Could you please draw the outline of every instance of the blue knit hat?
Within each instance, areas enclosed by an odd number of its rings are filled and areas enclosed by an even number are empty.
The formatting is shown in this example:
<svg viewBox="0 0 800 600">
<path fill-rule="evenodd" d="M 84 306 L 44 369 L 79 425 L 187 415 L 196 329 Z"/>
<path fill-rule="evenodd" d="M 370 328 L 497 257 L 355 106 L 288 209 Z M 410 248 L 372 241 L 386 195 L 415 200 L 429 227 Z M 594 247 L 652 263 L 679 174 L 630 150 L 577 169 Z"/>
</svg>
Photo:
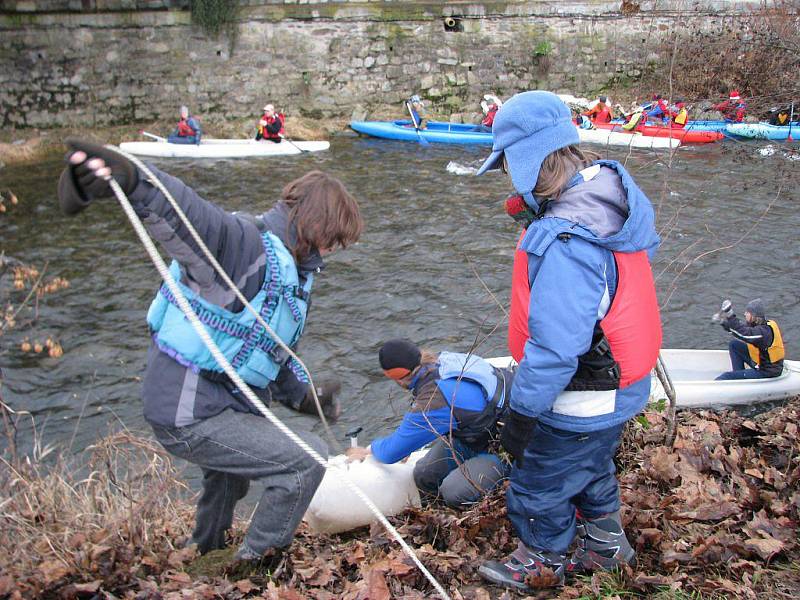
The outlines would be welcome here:
<svg viewBox="0 0 800 600">
<path fill-rule="evenodd" d="M 569 108 L 554 93 L 539 90 L 520 93 L 514 96 L 505 103 L 496 114 L 492 127 L 493 141 L 492 153 L 478 171 L 477 176 L 489 170 L 499 168 L 504 155 L 506 159 L 514 187 L 521 194 L 527 194 L 533 190 L 537 182 L 541 165 L 545 158 L 554 151 L 580 142 L 578 131 L 572 120 Z"/>
</svg>

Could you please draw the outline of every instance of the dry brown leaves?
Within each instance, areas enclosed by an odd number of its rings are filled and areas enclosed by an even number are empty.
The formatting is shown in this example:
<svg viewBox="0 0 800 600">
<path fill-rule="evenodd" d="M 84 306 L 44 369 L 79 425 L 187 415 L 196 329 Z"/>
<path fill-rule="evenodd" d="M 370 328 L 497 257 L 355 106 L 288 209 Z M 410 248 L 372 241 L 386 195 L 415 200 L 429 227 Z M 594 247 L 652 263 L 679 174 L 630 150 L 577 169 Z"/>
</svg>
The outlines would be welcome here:
<svg viewBox="0 0 800 600">
<path fill-rule="evenodd" d="M 798 438 L 800 399 L 750 419 L 731 413 L 681 413 L 675 448 L 661 447 L 665 422 L 657 415 L 648 416 L 649 429 L 633 423 L 626 432 L 620 480 L 627 534 L 638 553 L 638 567 L 614 574 L 601 573 L 572 582 L 556 592 L 562 598 L 601 597 L 646 597 L 659 591 L 757 599 L 798 597 L 800 577 L 785 566 L 800 559 L 797 534 L 800 517 L 800 442 Z M 279 568 L 238 578 L 190 575 L 194 551 L 178 549 L 176 542 L 190 526 L 192 508 L 175 497 L 170 505 L 179 506 L 180 522 L 153 514 L 138 524 L 118 522 L 118 531 L 63 531 L 58 554 L 49 550 L 48 542 L 29 545 L 43 559 L 27 566 L 0 564 L 0 596 L 86 598 L 108 595 L 136 600 L 156 599 L 265 598 L 275 600 L 374 600 L 431 598 L 434 594 L 427 580 L 379 526 L 337 536 L 311 535 L 302 526 Z M 456 600 L 519 597 L 483 583 L 476 572 L 482 560 L 501 558 L 513 550 L 517 541 L 506 517 L 504 494 L 500 490 L 463 514 L 439 507 L 411 510 L 392 520 L 420 558 Z M 54 517 L 33 504 L 15 516 L 32 525 L 54 523 Z M 531 597 L 553 597 L 553 592 L 541 591 Z M 539 580 L 530 583 L 544 586 L 551 582 Z"/>
</svg>

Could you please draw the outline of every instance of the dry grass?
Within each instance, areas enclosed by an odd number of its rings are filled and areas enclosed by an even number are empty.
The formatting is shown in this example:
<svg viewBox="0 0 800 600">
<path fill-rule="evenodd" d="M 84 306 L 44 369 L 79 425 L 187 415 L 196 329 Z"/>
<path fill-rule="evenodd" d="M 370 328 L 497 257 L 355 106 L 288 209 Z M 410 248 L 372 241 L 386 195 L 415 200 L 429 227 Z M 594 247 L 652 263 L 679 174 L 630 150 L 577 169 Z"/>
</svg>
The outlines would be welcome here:
<svg viewBox="0 0 800 600">
<path fill-rule="evenodd" d="M 76 457 L 60 454 L 37 443 L 31 456 L 17 458 L 13 436 L 9 434 L 6 456 L 0 458 L 0 543 L 4 550 L 0 555 L 0 597 L 14 589 L 26 597 L 38 597 L 70 585 L 86 583 L 107 589 L 124 589 L 129 579 L 164 570 L 176 549 L 175 543 L 187 537 L 192 509 L 177 498 L 185 491 L 168 456 L 153 442 L 124 430 L 103 438 Z M 1 404 L 7 433 L 12 434 L 18 414 L 11 414 Z"/>
</svg>

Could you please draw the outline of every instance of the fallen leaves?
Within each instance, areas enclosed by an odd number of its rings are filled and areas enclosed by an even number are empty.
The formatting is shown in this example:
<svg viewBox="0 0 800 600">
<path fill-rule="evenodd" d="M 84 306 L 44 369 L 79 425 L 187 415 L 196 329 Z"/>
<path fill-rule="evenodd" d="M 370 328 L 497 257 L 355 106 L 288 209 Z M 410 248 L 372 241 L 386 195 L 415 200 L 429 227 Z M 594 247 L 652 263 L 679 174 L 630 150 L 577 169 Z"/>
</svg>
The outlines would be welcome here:
<svg viewBox="0 0 800 600">
<path fill-rule="evenodd" d="M 591 577 L 568 580 L 568 585 L 554 592 L 532 591 L 531 598 L 645 597 L 659 593 L 702 597 L 771 598 L 768 587 L 779 584 L 786 597 L 800 597 L 800 582 L 786 569 L 773 571 L 773 563 L 800 560 L 797 532 L 800 519 L 800 445 L 795 424 L 800 422 L 800 399 L 764 414 L 745 419 L 733 413 L 681 413 L 677 441 L 671 450 L 660 445 L 665 424 L 658 414 L 648 419 L 649 429 L 631 425 L 626 434 L 620 473 L 623 523 L 637 553 L 637 567 L 613 574 L 597 573 Z M 302 526 L 280 564 L 228 579 L 216 572 L 197 573 L 195 567 L 210 555 L 196 558 L 194 548 L 185 548 L 176 540 L 191 528 L 193 508 L 182 504 L 180 523 L 151 513 L 145 530 L 120 519 L 115 529 L 99 528 L 63 532 L 61 561 L 48 540 L 38 539 L 29 547 L 41 560 L 28 571 L 0 561 L 0 597 L 115 597 L 142 600 L 227 599 L 314 600 L 421 600 L 435 595 L 428 581 L 379 526 L 336 536 L 312 535 Z M 508 521 L 503 490 L 497 491 L 466 512 L 456 512 L 440 506 L 409 510 L 391 520 L 425 564 L 456 600 L 482 600 L 519 597 L 484 583 L 476 572 L 482 561 L 506 557 L 516 546 L 516 536 Z M 30 529 L 60 523 L 50 512 L 21 506 L 18 516 Z M 548 588 L 558 579 L 550 571 L 528 582 L 533 588 Z"/>
</svg>

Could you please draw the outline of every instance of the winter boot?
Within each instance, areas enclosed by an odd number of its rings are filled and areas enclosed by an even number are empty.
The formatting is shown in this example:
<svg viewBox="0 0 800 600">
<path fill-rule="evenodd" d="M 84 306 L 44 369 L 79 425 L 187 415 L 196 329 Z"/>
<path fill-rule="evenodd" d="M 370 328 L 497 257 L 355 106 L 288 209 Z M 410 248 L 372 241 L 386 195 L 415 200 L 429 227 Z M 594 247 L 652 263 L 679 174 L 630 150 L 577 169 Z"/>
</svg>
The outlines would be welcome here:
<svg viewBox="0 0 800 600">
<path fill-rule="evenodd" d="M 596 570 L 611 570 L 624 564 L 632 564 L 635 558 L 635 553 L 624 533 L 619 511 L 593 519 L 580 518 L 577 524 L 578 545 L 567 566 L 567 571 L 572 574 L 579 574 Z"/>
<path fill-rule="evenodd" d="M 478 572 L 483 578 L 497 585 L 516 588 L 525 591 L 533 589 L 548 588 L 563 585 L 565 574 L 566 556 L 544 551 L 534 551 L 519 541 L 518 548 L 504 561 L 487 561 L 479 567 Z"/>
<path fill-rule="evenodd" d="M 341 413 L 341 408 L 339 403 L 335 396 L 341 390 L 341 382 L 336 379 L 327 379 L 316 383 L 316 391 L 323 413 L 327 420 L 336 421 L 339 417 Z M 318 415 L 318 412 L 311 388 L 309 387 L 298 409 L 302 413 L 314 415 Z"/>
</svg>

